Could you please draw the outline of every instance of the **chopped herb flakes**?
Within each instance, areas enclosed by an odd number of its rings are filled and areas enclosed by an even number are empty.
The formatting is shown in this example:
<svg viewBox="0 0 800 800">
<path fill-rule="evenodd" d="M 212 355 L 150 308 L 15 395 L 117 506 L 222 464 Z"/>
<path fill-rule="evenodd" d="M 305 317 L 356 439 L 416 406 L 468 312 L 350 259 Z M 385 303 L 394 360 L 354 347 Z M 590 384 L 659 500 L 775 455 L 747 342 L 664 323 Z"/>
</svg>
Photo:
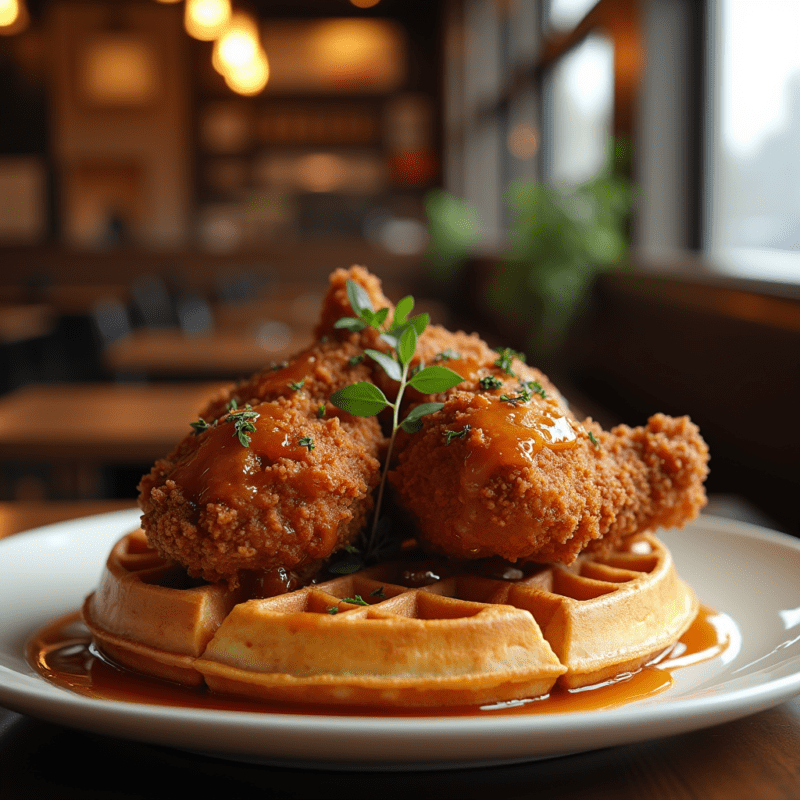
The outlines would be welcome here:
<svg viewBox="0 0 800 800">
<path fill-rule="evenodd" d="M 501 388 L 503 384 L 501 380 L 495 376 L 484 376 L 479 381 L 480 388 L 487 391 Z"/>
<path fill-rule="evenodd" d="M 465 438 L 471 430 L 471 426 L 467 423 L 462 430 L 456 431 L 452 430 L 446 431 L 444 435 L 445 439 L 445 445 L 449 446 L 454 439 Z"/>
<path fill-rule="evenodd" d="M 517 404 L 526 402 L 530 400 L 531 396 L 527 389 L 521 387 L 517 393 L 512 395 L 502 394 L 499 399 L 502 402 L 506 402 L 515 407 Z"/>
<path fill-rule="evenodd" d="M 547 397 L 547 393 L 541 384 L 537 379 L 532 381 L 521 381 L 520 386 L 529 391 L 540 396 L 545 400 Z"/>
<path fill-rule="evenodd" d="M 315 446 L 314 442 L 312 438 L 308 436 L 304 436 L 298 440 L 298 444 L 302 447 L 306 447 L 310 453 L 314 450 Z"/>
<path fill-rule="evenodd" d="M 370 605 L 359 595 L 357 594 L 353 597 L 342 598 L 342 602 L 344 602 L 356 605 L 366 606 Z"/>
<path fill-rule="evenodd" d="M 498 354 L 498 359 L 493 363 L 508 375 L 515 376 L 515 374 L 512 369 L 513 360 L 515 357 L 524 362 L 526 358 L 524 354 L 511 348 L 500 348 L 497 350 Z"/>
</svg>

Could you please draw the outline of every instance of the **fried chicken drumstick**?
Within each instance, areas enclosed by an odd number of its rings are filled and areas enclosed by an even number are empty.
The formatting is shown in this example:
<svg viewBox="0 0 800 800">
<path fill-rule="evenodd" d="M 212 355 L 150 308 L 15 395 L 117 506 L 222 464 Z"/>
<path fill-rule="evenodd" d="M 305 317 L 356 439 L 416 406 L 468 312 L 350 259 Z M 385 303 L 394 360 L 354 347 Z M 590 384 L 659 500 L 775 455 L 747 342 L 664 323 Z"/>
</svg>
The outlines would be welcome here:
<svg viewBox="0 0 800 800">
<path fill-rule="evenodd" d="M 441 411 L 424 418 L 423 430 L 401 440 L 398 465 L 389 476 L 403 506 L 413 514 L 425 545 L 448 556 L 465 559 L 497 555 L 507 559 L 571 563 L 587 545 L 610 547 L 624 537 L 650 528 L 680 526 L 697 516 L 705 501 L 703 482 L 707 472 L 708 450 L 697 429 L 686 417 L 675 419 L 660 414 L 653 416 L 645 427 L 631 429 L 623 425 L 605 433 L 591 418 L 579 423 L 546 378 L 514 358 L 510 366 L 503 356 L 477 370 L 477 376 L 448 393 Z"/>
<path fill-rule="evenodd" d="M 510 560 L 524 559 L 570 563 L 586 546 L 611 548 L 619 539 L 651 528 L 679 526 L 696 517 L 705 502 L 703 482 L 707 474 L 708 450 L 695 425 L 686 417 L 653 416 L 645 426 L 632 429 L 622 425 L 606 433 L 591 419 L 579 422 L 555 386 L 541 372 L 527 365 L 511 350 L 494 351 L 477 336 L 430 324 L 420 336 L 413 367 L 440 362 L 463 377 L 462 384 L 440 395 L 424 396 L 410 390 L 407 403 L 443 401 L 443 409 L 422 418 L 423 429 L 413 434 L 400 433 L 396 446 L 398 461 L 389 477 L 403 508 L 411 513 L 419 528 L 419 537 L 424 546 L 455 558 L 468 559 L 497 555 Z M 345 287 L 347 279 L 360 283 L 376 308 L 391 307 L 375 277 L 356 267 L 334 273 L 320 331 L 333 334 L 335 319 L 351 314 Z M 375 369 L 373 379 L 390 398 L 396 394 L 397 384 Z M 365 347 L 383 347 L 370 329 L 349 338 Z"/>
<path fill-rule="evenodd" d="M 703 504 L 708 451 L 695 426 L 687 419 L 656 415 L 642 428 L 619 427 L 606 433 L 590 419 L 580 423 L 548 378 L 507 350 L 494 351 L 476 335 L 428 324 L 417 340 L 412 369 L 442 362 L 462 378 L 461 384 L 438 395 L 423 395 L 411 387 L 402 397 L 403 413 L 416 404 L 438 401 L 442 409 L 423 417 L 421 431 L 397 434 L 390 480 L 402 505 L 419 525 L 414 534 L 428 548 L 458 559 L 498 555 L 509 560 L 572 561 L 584 547 L 610 546 L 623 537 L 652 527 L 681 525 L 695 516 Z M 373 382 L 392 400 L 398 396 L 399 386 L 366 351 L 390 351 L 379 329 L 347 330 L 336 322 L 353 314 L 347 291 L 347 281 L 357 282 L 376 309 L 395 309 L 383 294 L 379 280 L 360 267 L 334 272 L 316 330 L 317 343 L 290 361 L 262 371 L 222 392 L 202 411 L 194 429 L 139 483 L 142 525 L 152 546 L 163 556 L 180 562 L 191 576 L 235 585 L 259 573 L 267 594 L 290 589 L 337 550 L 354 541 L 370 520 L 387 439 L 377 416 L 354 417 L 329 402 L 334 393 L 351 384 Z"/>
<path fill-rule="evenodd" d="M 202 411 L 194 434 L 189 433 L 166 458 L 159 460 L 141 482 L 139 502 L 143 511 L 142 524 L 151 544 L 165 557 L 181 562 L 191 576 L 238 585 L 244 573 L 273 571 L 275 591 L 293 587 L 296 572 L 302 573 L 355 539 L 373 510 L 372 491 L 378 481 L 383 437 L 376 419 L 353 417 L 327 404 L 328 395 L 348 382 L 367 378 L 370 372 L 353 356 L 361 352 L 348 343 L 320 342 L 290 361 L 265 370 L 223 392 Z"/>
</svg>

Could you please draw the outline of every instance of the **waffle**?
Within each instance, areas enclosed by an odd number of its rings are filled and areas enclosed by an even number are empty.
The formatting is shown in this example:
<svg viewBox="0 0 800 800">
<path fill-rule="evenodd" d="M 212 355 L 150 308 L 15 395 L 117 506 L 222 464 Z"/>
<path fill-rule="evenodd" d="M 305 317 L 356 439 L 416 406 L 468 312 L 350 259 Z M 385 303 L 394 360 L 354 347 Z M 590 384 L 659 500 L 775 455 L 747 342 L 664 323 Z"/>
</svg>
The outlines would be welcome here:
<svg viewBox="0 0 800 800">
<path fill-rule="evenodd" d="M 180 569 L 148 548 L 143 532 L 126 535 L 112 550 L 98 590 L 85 601 L 84 617 L 99 648 L 121 664 L 146 673 L 192 685 L 206 684 L 213 691 L 265 700 L 321 704 L 404 706 L 471 705 L 533 697 L 548 693 L 557 682 L 566 689 L 589 685 L 638 668 L 672 645 L 692 623 L 699 607 L 693 591 L 678 577 L 668 550 L 652 533 L 637 537 L 610 555 L 582 555 L 570 567 L 485 561 L 468 564 L 416 557 L 390 562 L 274 597 L 248 599 L 242 589 L 231 592 L 223 584 L 193 584 Z"/>
</svg>

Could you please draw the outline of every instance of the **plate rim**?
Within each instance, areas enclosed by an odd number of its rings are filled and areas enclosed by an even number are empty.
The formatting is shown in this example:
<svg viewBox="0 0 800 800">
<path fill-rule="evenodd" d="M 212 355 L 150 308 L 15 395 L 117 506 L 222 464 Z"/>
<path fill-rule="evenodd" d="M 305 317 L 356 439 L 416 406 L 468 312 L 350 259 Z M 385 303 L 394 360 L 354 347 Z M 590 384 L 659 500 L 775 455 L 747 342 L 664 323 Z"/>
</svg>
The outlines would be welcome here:
<svg viewBox="0 0 800 800">
<path fill-rule="evenodd" d="M 392 764 L 435 763 L 453 766 L 452 747 L 474 742 L 488 733 L 503 741 L 526 733 L 529 747 L 522 760 L 563 753 L 557 748 L 537 746 L 536 741 L 545 737 L 573 736 L 585 731 L 590 720 L 612 730 L 604 741 L 613 745 L 628 742 L 633 731 L 638 741 L 706 727 L 764 710 L 800 693 L 800 658 L 794 673 L 758 684 L 697 698 L 681 698 L 655 705 L 635 704 L 599 711 L 578 711 L 559 714 L 488 717 L 383 717 L 372 715 L 336 715 L 260 713 L 168 707 L 151 704 L 130 704 L 85 697 L 53 685 L 31 670 L 27 675 L 0 664 L 0 704 L 17 711 L 86 730 L 192 749 L 192 737 L 181 736 L 180 729 L 202 721 L 219 733 L 236 729 L 242 734 L 267 731 L 274 737 L 300 733 L 318 739 L 356 735 L 379 736 L 388 743 L 400 744 L 423 732 L 427 738 L 447 735 L 450 745 L 448 758 L 429 754 L 419 763 L 402 757 L 387 761 L 376 754 L 369 761 L 388 769 Z M 9 548 L 34 547 L 45 536 L 78 536 L 77 526 L 94 529 L 96 550 L 101 541 L 111 543 L 138 524 L 140 511 L 126 509 L 44 525 L 0 540 L 0 560 Z M 800 539 L 744 521 L 704 514 L 692 526 L 702 525 L 724 535 L 771 542 L 800 554 Z M 273 742 L 267 745 L 255 743 L 249 755 L 264 758 L 282 749 Z M 152 730 L 135 735 L 137 727 L 169 721 L 168 730 L 154 738 Z M 230 757 L 242 755 L 240 746 L 219 749 L 217 741 L 213 748 L 200 748 Z M 340 762 L 341 753 L 329 753 L 322 763 L 329 765 Z M 471 756 L 456 762 L 461 765 L 477 766 L 481 759 Z M 280 751 L 276 759 L 288 763 L 297 760 Z M 589 741 L 581 749 L 593 749 L 607 744 Z M 102 565 L 107 554 L 105 550 L 97 554 Z M 80 536 L 92 536 L 91 530 L 82 530 Z M 665 531 L 667 537 L 676 531 Z"/>
</svg>

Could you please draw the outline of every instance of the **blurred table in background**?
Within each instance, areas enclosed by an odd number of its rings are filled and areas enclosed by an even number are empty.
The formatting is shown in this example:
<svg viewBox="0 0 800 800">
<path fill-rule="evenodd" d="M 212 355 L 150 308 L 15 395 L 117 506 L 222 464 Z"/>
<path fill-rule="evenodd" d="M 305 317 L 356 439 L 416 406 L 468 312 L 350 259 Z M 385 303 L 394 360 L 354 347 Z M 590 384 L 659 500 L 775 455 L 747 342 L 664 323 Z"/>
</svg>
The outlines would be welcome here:
<svg viewBox="0 0 800 800">
<path fill-rule="evenodd" d="M 93 474 L 104 465 L 134 465 L 150 463 L 167 454 L 182 437 L 191 430 L 190 425 L 206 402 L 220 387 L 219 383 L 187 383 L 148 384 L 43 384 L 27 386 L 0 397 L 0 464 L 6 467 L 34 462 L 53 466 L 60 486 L 57 497 L 93 498 Z"/>
<path fill-rule="evenodd" d="M 131 500 L 108 500 L 45 502 L 0 502 L 0 539 L 18 533 L 54 523 L 106 513 L 137 508 L 136 502 Z"/>
<path fill-rule="evenodd" d="M 140 375 L 147 378 L 184 377 L 231 380 L 246 376 L 287 358 L 311 343 L 311 332 L 298 332 L 282 323 L 266 323 L 252 331 L 216 331 L 206 334 L 190 336 L 177 329 L 139 329 L 109 345 L 104 352 L 105 367 L 116 375 Z"/>
</svg>

